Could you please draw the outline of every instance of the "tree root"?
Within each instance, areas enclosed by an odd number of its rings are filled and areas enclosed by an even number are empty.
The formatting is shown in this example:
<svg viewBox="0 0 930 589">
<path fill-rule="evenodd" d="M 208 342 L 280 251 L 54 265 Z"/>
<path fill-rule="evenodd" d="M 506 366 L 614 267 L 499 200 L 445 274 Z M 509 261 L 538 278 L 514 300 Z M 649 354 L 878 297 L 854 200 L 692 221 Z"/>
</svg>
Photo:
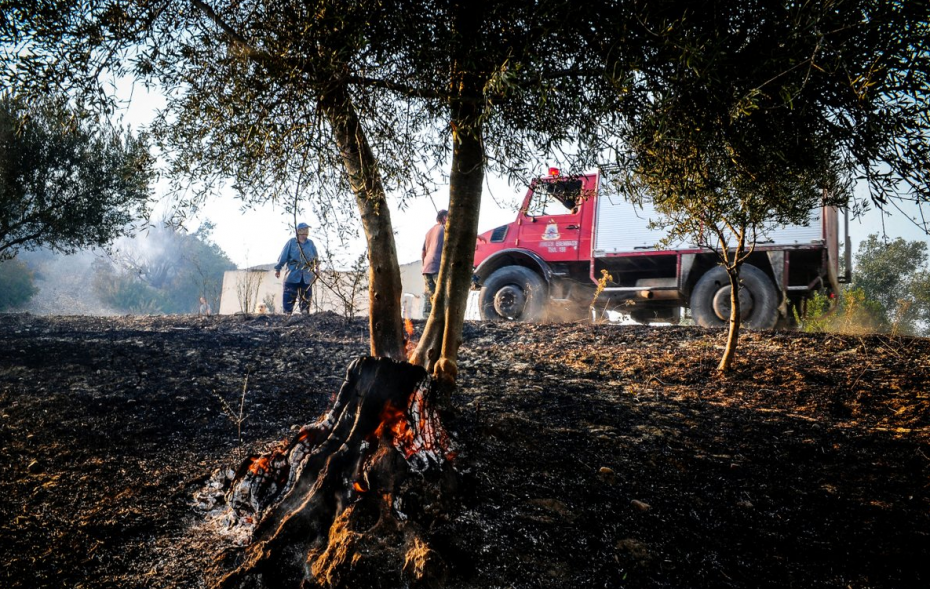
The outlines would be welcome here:
<svg viewBox="0 0 930 589">
<path fill-rule="evenodd" d="M 213 585 L 220 589 L 263 587 L 408 586 L 439 587 L 446 576 L 442 557 L 429 547 L 426 529 L 441 510 L 436 508 L 455 485 L 455 474 L 447 459 L 451 457 L 450 442 L 434 408 L 437 385 L 421 367 L 388 359 L 364 357 L 353 362 L 331 409 L 315 424 L 303 427 L 294 439 L 262 456 L 252 456 L 241 466 L 226 497 L 229 506 L 241 521 L 254 526 L 252 541 L 239 556 L 237 564 Z"/>
</svg>

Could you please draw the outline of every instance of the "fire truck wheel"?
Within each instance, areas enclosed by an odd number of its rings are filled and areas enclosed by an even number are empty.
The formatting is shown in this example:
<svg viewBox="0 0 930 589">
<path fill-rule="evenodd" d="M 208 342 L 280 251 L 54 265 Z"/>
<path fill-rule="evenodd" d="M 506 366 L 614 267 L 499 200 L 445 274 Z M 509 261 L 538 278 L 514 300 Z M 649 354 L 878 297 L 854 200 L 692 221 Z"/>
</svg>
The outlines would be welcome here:
<svg viewBox="0 0 930 589">
<path fill-rule="evenodd" d="M 764 330 L 774 328 L 778 319 L 777 294 L 774 286 L 764 272 L 754 266 L 746 264 L 741 267 L 740 278 L 742 285 L 740 292 L 741 324 L 747 328 Z M 703 275 L 693 289 L 690 302 L 692 316 L 698 325 L 706 327 L 721 327 L 727 325 L 730 313 L 730 294 L 731 290 L 726 270 L 721 267 L 716 267 Z"/>
<path fill-rule="evenodd" d="M 495 271 L 484 282 L 479 294 L 479 306 L 482 319 L 491 321 L 498 320 L 509 320 L 529 322 L 542 319 L 547 297 L 546 284 L 538 274 L 527 268 L 520 266 L 506 266 Z"/>
</svg>

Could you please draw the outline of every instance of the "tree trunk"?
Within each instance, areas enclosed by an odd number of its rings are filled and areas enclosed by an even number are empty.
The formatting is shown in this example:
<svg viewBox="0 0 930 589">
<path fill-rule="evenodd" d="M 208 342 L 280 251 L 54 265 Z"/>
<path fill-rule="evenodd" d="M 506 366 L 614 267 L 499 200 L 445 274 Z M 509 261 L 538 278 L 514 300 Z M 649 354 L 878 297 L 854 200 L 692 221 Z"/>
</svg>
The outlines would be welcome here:
<svg viewBox="0 0 930 589">
<path fill-rule="evenodd" d="M 216 588 L 368 587 L 441 587 L 446 568 L 439 554 L 430 549 L 429 527 L 433 516 L 421 509 L 423 496 L 438 505 L 454 495 L 454 473 L 448 466 L 449 442 L 435 410 L 436 385 L 423 368 L 408 363 L 368 357 L 357 360 L 348 368 L 346 379 L 329 412 L 313 425 L 304 426 L 293 440 L 264 455 L 250 457 L 239 470 L 225 497 L 234 522 L 251 542 L 241 553 L 226 553 L 237 560 L 218 564 L 228 572 L 215 583 Z M 410 560 L 416 560 L 418 566 L 408 570 Z"/>
<path fill-rule="evenodd" d="M 455 0 L 449 6 L 453 34 L 450 42 L 454 48 L 450 83 L 457 95 L 450 103 L 450 123 L 453 145 L 452 168 L 450 174 L 450 201 L 445 240 L 432 310 L 417 347 L 410 355 L 410 361 L 426 368 L 439 382 L 443 392 L 442 405 L 447 409 L 457 374 L 457 354 L 461 341 L 468 296 L 471 285 L 485 165 L 482 119 L 485 113 L 482 97 L 487 79 L 478 74 L 487 64 L 475 63 L 476 56 L 482 53 L 474 44 L 482 35 L 484 12 L 480 3 Z"/>
<path fill-rule="evenodd" d="M 356 199 L 367 241 L 369 261 L 369 314 L 371 354 L 376 357 L 386 357 L 401 361 L 405 356 L 401 299 L 403 291 L 390 214 L 376 160 L 346 89 L 341 86 L 328 94 L 320 103 L 332 128 L 334 139 L 342 157 Z"/>
<path fill-rule="evenodd" d="M 730 311 L 728 335 L 725 349 L 718 367 L 719 372 L 726 372 L 730 371 L 736 356 L 741 322 L 741 313 L 739 292 L 740 290 L 740 279 L 738 266 L 732 268 L 728 266 L 727 271 L 731 287 L 730 300 L 731 306 Z"/>
<path fill-rule="evenodd" d="M 442 257 L 433 306 L 422 336 L 410 358 L 410 362 L 424 367 L 437 378 L 447 391 L 454 382 L 457 374 L 457 353 L 460 346 L 466 308 L 473 272 L 473 264 L 484 173 L 484 155 L 480 125 L 459 126 L 474 118 L 478 109 L 474 107 L 455 119 L 453 128 L 467 130 L 455 133 L 450 184 L 450 205 Z"/>
</svg>

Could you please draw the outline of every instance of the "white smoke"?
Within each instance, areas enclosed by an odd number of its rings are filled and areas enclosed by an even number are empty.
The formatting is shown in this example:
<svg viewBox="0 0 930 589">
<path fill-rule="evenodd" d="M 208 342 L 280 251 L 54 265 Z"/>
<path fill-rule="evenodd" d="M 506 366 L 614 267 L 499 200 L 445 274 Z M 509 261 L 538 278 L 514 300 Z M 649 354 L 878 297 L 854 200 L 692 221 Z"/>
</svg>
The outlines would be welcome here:
<svg viewBox="0 0 930 589">
<path fill-rule="evenodd" d="M 22 252 L 19 257 L 34 271 L 35 285 L 39 291 L 22 310 L 37 315 L 91 315 L 108 316 L 119 314 L 100 301 L 93 288 L 94 270 L 93 263 L 105 254 L 97 251 L 84 251 L 71 255 L 65 255 L 45 250 L 30 252 Z"/>
</svg>

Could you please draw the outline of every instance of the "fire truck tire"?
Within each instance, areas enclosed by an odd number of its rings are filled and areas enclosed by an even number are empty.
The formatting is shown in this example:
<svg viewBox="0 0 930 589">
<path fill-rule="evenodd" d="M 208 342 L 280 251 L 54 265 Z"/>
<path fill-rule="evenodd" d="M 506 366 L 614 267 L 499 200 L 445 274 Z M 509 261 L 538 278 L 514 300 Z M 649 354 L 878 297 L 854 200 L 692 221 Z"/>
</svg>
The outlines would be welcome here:
<svg viewBox="0 0 930 589">
<path fill-rule="evenodd" d="M 742 325 L 751 329 L 765 330 L 775 328 L 778 318 L 777 292 L 772 282 L 764 272 L 755 266 L 746 264 L 741 267 L 740 278 L 742 285 L 740 297 Z M 692 316 L 697 324 L 706 327 L 721 327 L 728 324 L 730 309 L 730 287 L 728 275 L 724 268 L 716 267 L 704 274 L 697 283 L 692 292 L 690 302 Z"/>
<path fill-rule="evenodd" d="M 528 322 L 542 320 L 548 295 L 545 281 L 535 272 L 523 266 L 505 266 L 492 273 L 484 282 L 479 294 L 479 306 L 482 319 L 490 321 L 510 320 Z"/>
</svg>

